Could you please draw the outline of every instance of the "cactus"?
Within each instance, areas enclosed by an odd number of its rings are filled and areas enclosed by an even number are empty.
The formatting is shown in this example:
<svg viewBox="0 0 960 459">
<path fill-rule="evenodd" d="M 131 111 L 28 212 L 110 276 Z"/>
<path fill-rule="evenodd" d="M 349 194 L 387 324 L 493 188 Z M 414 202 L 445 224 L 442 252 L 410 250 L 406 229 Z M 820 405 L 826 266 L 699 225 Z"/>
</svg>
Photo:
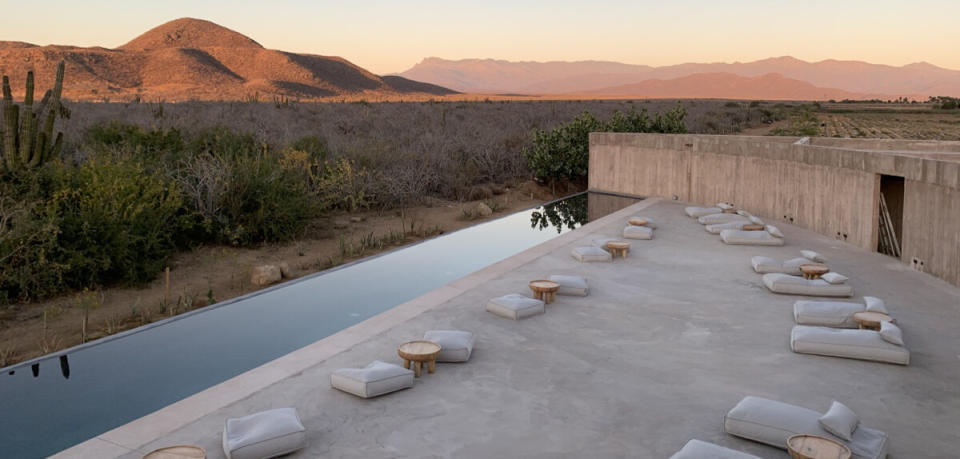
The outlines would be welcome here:
<svg viewBox="0 0 960 459">
<path fill-rule="evenodd" d="M 62 60 L 58 65 L 54 87 L 47 91 L 34 111 L 34 75 L 31 70 L 27 75 L 25 96 L 21 114 L 21 106 L 14 104 L 8 76 L 4 75 L 2 79 L 3 102 L 2 107 L 3 121 L 0 125 L 0 136 L 2 140 L 0 147 L 0 169 L 11 171 L 37 167 L 46 161 L 58 155 L 62 147 L 63 135 L 59 132 L 54 139 L 53 131 L 57 114 L 66 113 L 61 104 L 62 85 L 65 65 Z M 41 120 L 45 122 L 43 129 L 39 129 Z"/>
</svg>

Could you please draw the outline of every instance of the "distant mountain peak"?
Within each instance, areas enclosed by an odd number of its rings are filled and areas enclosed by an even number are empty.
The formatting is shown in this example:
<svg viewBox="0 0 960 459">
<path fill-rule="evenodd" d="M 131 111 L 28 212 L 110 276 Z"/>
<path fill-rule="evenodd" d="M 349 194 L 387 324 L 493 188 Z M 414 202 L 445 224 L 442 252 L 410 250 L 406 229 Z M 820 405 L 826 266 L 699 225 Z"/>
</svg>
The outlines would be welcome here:
<svg viewBox="0 0 960 459">
<path fill-rule="evenodd" d="M 191 18 L 180 18 L 163 24 L 148 31 L 119 48 L 125 50 L 149 50 L 167 48 L 187 48 L 200 49 L 214 47 L 239 48 L 262 48 L 264 47 L 252 39 L 240 33 L 206 20 Z"/>
</svg>

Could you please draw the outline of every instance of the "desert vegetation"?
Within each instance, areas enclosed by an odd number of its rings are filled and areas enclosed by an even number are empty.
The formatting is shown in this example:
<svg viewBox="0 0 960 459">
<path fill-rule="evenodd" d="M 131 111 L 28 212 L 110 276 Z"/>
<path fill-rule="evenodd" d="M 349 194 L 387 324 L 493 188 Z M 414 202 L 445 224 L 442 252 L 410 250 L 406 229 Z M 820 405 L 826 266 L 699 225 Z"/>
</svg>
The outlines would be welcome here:
<svg viewBox="0 0 960 459">
<path fill-rule="evenodd" d="M 786 115 L 787 121 L 782 125 L 772 129 L 770 133 L 774 135 L 905 139 L 930 140 L 960 140 L 960 109 L 949 108 L 954 99 L 946 98 L 932 98 L 926 103 L 902 102 L 865 102 L 851 103 L 843 102 L 820 104 L 799 104 L 790 108 Z"/>
</svg>

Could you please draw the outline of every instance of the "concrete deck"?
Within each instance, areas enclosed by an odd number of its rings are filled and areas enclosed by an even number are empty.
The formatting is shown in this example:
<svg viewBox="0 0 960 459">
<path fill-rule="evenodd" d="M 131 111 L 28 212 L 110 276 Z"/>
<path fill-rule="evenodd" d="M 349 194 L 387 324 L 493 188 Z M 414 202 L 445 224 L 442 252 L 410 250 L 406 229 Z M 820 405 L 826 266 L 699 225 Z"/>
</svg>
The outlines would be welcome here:
<svg viewBox="0 0 960 459">
<path fill-rule="evenodd" d="M 60 457 L 138 457 L 155 448 L 177 444 L 195 444 L 206 448 L 209 458 L 222 458 L 220 442 L 224 419 L 275 407 L 296 406 L 308 428 L 308 448 L 290 457 L 376 458 L 381 457 L 668 457 L 693 437 L 765 457 L 788 457 L 785 451 L 729 436 L 722 429 L 722 416 L 746 394 L 767 397 L 823 411 L 836 399 L 850 406 L 866 425 L 889 433 L 891 458 L 956 457 L 960 433 L 960 289 L 928 275 L 908 269 L 895 260 L 784 223 L 785 247 L 726 246 L 683 212 L 681 204 L 650 199 L 550 241 L 184 401 L 61 453 Z M 833 270 L 849 276 L 858 302 L 863 294 L 883 298 L 904 332 L 912 357 L 909 367 L 836 358 L 794 354 L 788 347 L 793 304 L 799 297 L 770 294 L 748 264 L 752 254 L 793 259 L 801 248 L 822 252 Z M 464 364 L 438 364 L 436 374 L 421 377 L 411 389 L 366 401 L 330 388 L 328 375 L 336 368 L 362 366 L 375 359 L 399 363 L 395 347 L 431 329 L 465 329 L 479 334 L 472 361 Z M 484 312 L 486 299 L 509 293 L 529 293 L 526 281 L 556 273 L 579 273 L 589 278 L 592 291 L 588 298 L 558 297 L 544 315 L 515 322 Z M 629 258 L 611 263 L 580 264 L 570 257 L 570 250 L 601 236 L 618 236 L 629 214 L 651 215 L 659 224 L 653 241 L 635 241 Z"/>
</svg>

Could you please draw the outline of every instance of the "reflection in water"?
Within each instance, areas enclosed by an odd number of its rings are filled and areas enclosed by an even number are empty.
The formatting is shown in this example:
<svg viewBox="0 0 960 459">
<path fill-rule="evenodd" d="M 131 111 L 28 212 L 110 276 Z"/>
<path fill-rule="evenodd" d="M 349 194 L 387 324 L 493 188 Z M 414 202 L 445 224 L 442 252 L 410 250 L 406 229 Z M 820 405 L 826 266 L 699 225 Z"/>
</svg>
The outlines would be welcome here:
<svg viewBox="0 0 960 459">
<path fill-rule="evenodd" d="M 70 370 L 69 363 L 67 355 L 61 355 L 59 359 L 62 376 L 66 379 L 70 379 Z"/>
<path fill-rule="evenodd" d="M 31 370 L 34 378 L 38 377 L 39 375 L 39 363 L 33 363 L 35 364 L 31 365 Z"/>
<path fill-rule="evenodd" d="M 587 210 L 588 204 L 587 193 L 582 193 L 575 196 L 546 204 L 531 213 L 531 228 L 542 230 L 549 226 L 556 228 L 557 233 L 561 233 L 563 229 L 574 229 L 586 223 L 588 214 Z"/>
</svg>

